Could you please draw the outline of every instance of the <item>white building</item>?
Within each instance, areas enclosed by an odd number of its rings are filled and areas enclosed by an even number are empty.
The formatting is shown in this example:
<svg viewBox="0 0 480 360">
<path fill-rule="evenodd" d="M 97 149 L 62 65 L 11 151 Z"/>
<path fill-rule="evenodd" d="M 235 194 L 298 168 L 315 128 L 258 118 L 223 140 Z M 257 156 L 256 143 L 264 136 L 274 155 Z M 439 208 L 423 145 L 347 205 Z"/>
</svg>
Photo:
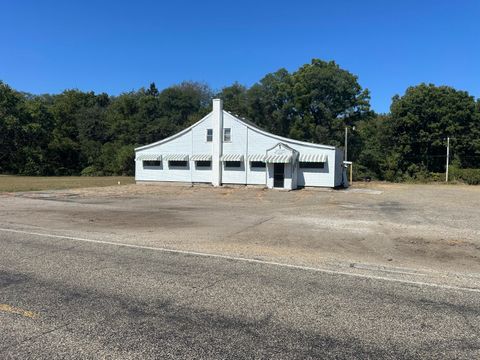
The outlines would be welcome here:
<svg viewBox="0 0 480 360">
<path fill-rule="evenodd" d="M 263 185 L 272 188 L 296 189 L 298 187 L 335 187 L 348 185 L 343 164 L 343 151 L 335 147 L 304 142 L 273 135 L 223 110 L 222 100 L 214 99 L 212 112 L 188 128 L 168 138 L 135 149 L 136 155 L 136 163 L 135 178 L 137 182 L 171 182 L 210 183 L 215 186 L 226 184 Z"/>
</svg>

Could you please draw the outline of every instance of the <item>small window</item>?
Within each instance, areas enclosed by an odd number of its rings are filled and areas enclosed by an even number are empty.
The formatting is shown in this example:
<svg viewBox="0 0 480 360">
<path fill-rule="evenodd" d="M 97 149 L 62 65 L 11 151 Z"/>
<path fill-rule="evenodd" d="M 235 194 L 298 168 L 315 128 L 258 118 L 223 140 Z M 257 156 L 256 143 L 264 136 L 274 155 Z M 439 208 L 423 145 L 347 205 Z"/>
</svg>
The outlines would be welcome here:
<svg viewBox="0 0 480 360">
<path fill-rule="evenodd" d="M 225 128 L 224 131 L 224 142 L 231 142 L 231 129 L 229 128 Z"/>
<path fill-rule="evenodd" d="M 143 166 L 146 167 L 161 167 L 161 161 L 151 160 L 144 160 L 143 162 Z"/>
<path fill-rule="evenodd" d="M 252 161 L 251 163 L 251 167 L 254 168 L 264 168 L 266 167 L 266 163 L 261 161 Z"/>
<path fill-rule="evenodd" d="M 169 161 L 169 167 L 187 167 L 187 161 L 179 161 L 177 161 L 173 160 Z"/>
<path fill-rule="evenodd" d="M 204 168 L 203 167 L 207 168 L 211 167 L 211 161 L 196 161 L 196 167 L 200 167 Z"/>
<path fill-rule="evenodd" d="M 326 163 L 320 162 L 300 162 L 299 165 L 300 168 L 307 169 L 323 169 L 325 164 Z"/>
<path fill-rule="evenodd" d="M 213 140 L 213 129 L 207 129 L 206 140 L 208 142 L 212 142 Z"/>
<path fill-rule="evenodd" d="M 232 168 L 237 168 L 241 167 L 241 162 L 239 161 L 226 161 L 225 163 L 225 167 Z"/>
</svg>

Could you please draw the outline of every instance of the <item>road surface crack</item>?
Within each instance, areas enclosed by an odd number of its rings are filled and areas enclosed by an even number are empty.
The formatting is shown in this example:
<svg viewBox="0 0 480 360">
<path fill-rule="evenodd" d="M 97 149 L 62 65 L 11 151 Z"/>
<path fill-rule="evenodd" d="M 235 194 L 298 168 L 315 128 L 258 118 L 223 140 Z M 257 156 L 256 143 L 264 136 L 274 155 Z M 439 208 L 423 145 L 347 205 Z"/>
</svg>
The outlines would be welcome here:
<svg viewBox="0 0 480 360">
<path fill-rule="evenodd" d="M 19 346 L 27 342 L 30 342 L 38 339 L 46 335 L 54 332 L 63 328 L 67 327 L 72 321 L 68 321 L 70 322 L 65 323 L 54 328 L 46 331 L 35 336 L 33 336 L 18 342 L 14 344 L 8 345 L 6 347 L 0 348 L 0 352 L 10 349 L 10 348 Z"/>
</svg>

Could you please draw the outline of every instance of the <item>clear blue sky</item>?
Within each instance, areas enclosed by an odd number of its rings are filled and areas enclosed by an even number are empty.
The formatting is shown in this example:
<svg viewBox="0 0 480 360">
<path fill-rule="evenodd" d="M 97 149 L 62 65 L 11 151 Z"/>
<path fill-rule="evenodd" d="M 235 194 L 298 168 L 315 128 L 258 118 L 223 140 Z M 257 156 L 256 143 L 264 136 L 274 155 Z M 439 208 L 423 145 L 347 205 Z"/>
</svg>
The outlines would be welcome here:
<svg viewBox="0 0 480 360">
<path fill-rule="evenodd" d="M 392 95 L 404 93 L 407 86 L 425 82 L 449 85 L 468 91 L 476 97 L 480 97 L 480 1 L 472 0 L 325 1 L 259 1 L 100 1 L 14 1 L 0 0 L 0 79 L 17 89 L 34 93 L 57 93 L 69 88 L 116 94 L 146 86 L 153 80 L 160 89 L 185 80 L 204 81 L 217 90 L 236 81 L 249 86 L 265 75 L 282 67 L 293 70 L 315 58 L 334 60 L 342 67 L 358 75 L 360 84 L 371 91 L 373 109 L 379 112 L 388 111 Z"/>
</svg>

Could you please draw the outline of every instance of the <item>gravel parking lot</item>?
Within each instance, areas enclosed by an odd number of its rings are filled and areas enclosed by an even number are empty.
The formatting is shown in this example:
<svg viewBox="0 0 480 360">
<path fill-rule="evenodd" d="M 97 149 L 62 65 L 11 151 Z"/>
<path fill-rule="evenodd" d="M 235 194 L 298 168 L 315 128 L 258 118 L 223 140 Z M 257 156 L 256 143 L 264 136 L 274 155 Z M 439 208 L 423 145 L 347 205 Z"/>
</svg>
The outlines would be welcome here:
<svg viewBox="0 0 480 360">
<path fill-rule="evenodd" d="M 24 229 L 41 229 L 56 233 L 86 236 L 90 238 L 238 256 L 312 266 L 325 265 L 348 266 L 358 263 L 378 266 L 401 267 L 448 272 L 480 273 L 480 188 L 464 186 L 426 185 L 408 185 L 373 183 L 358 185 L 347 190 L 303 190 L 288 192 L 241 187 L 235 188 L 213 188 L 204 186 L 152 185 L 134 185 L 74 190 L 3 194 L 0 203 L 0 221 L 3 226 Z"/>
</svg>

